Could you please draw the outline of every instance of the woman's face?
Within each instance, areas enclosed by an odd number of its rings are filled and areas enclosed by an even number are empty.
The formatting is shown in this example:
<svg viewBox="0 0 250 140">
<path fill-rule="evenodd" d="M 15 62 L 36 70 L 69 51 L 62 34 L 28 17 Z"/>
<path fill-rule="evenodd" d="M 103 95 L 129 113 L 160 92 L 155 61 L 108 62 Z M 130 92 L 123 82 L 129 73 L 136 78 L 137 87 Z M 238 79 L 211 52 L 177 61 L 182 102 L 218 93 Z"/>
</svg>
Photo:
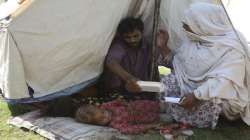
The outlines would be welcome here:
<svg viewBox="0 0 250 140">
<path fill-rule="evenodd" d="M 101 125 L 107 125 L 111 120 L 112 113 L 107 110 L 102 109 L 98 108 L 95 110 L 95 115 L 93 117 L 94 121 L 95 119 L 96 124 Z"/>
</svg>

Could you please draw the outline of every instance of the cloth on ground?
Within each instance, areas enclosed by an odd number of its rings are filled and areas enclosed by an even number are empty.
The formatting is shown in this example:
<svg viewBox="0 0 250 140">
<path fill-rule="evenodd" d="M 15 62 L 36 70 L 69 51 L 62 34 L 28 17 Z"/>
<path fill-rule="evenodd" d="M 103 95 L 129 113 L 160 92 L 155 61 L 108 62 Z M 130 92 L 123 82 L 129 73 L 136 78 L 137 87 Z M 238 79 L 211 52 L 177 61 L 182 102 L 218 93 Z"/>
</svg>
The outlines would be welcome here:
<svg viewBox="0 0 250 140">
<path fill-rule="evenodd" d="M 41 110 L 35 110 L 37 111 L 30 112 L 23 115 L 12 118 L 8 121 L 9 124 L 22 128 L 26 128 L 35 132 L 46 138 L 53 140 L 63 139 L 68 140 L 80 139 L 89 140 L 109 140 L 116 139 L 127 140 L 131 139 L 130 136 L 126 136 L 121 134 L 121 133 L 114 129 L 106 127 L 97 126 L 79 123 L 74 120 L 74 119 L 66 117 L 47 117 L 43 116 L 43 112 L 39 111 Z"/>
</svg>

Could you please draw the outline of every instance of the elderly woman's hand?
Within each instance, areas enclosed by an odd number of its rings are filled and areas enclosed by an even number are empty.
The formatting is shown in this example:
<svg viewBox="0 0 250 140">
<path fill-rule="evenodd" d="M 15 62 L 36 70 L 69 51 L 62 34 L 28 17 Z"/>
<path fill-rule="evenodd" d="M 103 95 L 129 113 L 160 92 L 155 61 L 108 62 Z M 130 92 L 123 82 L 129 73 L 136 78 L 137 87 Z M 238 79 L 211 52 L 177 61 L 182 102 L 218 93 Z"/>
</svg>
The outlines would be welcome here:
<svg viewBox="0 0 250 140">
<path fill-rule="evenodd" d="M 191 94 L 185 95 L 182 99 L 180 103 L 180 105 L 186 109 L 190 110 L 194 109 L 192 108 L 195 107 L 199 102 L 199 101 L 192 92 Z"/>
</svg>

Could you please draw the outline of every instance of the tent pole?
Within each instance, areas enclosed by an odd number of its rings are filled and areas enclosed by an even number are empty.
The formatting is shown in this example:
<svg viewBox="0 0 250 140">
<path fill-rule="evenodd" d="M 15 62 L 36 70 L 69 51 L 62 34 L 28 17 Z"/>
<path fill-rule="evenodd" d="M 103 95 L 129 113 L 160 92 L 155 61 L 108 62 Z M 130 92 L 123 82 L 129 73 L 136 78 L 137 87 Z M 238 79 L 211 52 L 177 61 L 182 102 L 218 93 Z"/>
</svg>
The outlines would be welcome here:
<svg viewBox="0 0 250 140">
<path fill-rule="evenodd" d="M 150 80 L 155 81 L 153 80 L 158 80 L 159 78 L 158 68 L 157 63 L 156 48 L 156 44 L 157 46 L 156 42 L 158 29 L 159 25 L 160 9 L 161 0 L 155 0 L 154 16 L 153 21 L 154 19 L 153 24 L 153 36 L 152 41 L 151 58 L 151 67 L 150 76 Z"/>
</svg>

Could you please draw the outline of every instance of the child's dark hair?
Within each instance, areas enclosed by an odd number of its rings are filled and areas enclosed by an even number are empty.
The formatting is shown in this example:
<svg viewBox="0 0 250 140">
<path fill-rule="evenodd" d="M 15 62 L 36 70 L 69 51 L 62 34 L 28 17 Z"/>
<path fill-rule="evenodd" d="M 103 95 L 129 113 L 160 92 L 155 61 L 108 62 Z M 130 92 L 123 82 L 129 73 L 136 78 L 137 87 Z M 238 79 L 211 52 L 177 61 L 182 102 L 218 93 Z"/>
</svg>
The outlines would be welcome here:
<svg viewBox="0 0 250 140">
<path fill-rule="evenodd" d="M 117 28 L 119 34 L 122 35 L 125 33 L 133 32 L 136 28 L 137 29 L 142 32 L 143 32 L 144 28 L 144 25 L 141 19 L 132 17 L 128 17 L 124 19 L 123 19 L 118 26 L 118 30 Z"/>
</svg>

